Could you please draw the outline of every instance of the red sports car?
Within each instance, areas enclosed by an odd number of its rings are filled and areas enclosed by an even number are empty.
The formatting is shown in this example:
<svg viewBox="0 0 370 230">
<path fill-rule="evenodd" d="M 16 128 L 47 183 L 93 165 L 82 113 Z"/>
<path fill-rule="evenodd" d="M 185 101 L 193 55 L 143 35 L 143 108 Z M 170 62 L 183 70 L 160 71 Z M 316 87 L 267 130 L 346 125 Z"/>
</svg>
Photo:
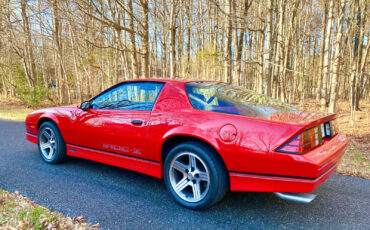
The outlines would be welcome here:
<svg viewBox="0 0 370 230">
<path fill-rule="evenodd" d="M 328 115 L 299 111 L 287 104 L 242 88 L 219 82 L 187 81 L 156 79 L 123 81 L 78 106 L 51 108 L 39 110 L 29 114 L 26 120 L 26 139 L 38 145 L 41 157 L 45 162 L 54 164 L 66 160 L 68 156 L 83 158 L 144 173 L 159 178 L 164 178 L 167 189 L 177 202 L 188 208 L 200 209 L 209 207 L 222 199 L 228 190 L 241 191 L 275 192 L 281 198 L 308 203 L 314 198 L 314 194 L 307 194 L 324 182 L 334 173 L 345 151 L 348 141 L 346 137 L 337 133 L 335 122 L 336 114 Z"/>
</svg>

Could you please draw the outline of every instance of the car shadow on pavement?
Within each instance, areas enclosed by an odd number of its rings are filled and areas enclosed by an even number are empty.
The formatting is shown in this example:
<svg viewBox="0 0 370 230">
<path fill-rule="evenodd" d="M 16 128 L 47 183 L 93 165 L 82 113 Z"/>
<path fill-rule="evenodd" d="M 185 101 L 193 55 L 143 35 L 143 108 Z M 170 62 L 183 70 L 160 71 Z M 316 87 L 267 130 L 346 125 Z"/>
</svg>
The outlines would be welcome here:
<svg viewBox="0 0 370 230">
<path fill-rule="evenodd" d="M 135 196 L 132 202 L 136 202 L 135 199 L 143 199 L 147 202 L 149 206 L 160 206 L 173 213 L 188 215 L 192 216 L 196 219 L 201 220 L 201 216 L 210 218 L 216 217 L 222 213 L 235 219 L 246 218 L 267 218 L 266 222 L 272 222 L 276 224 L 284 224 L 285 222 L 306 221 L 304 218 L 308 213 L 318 218 L 324 217 L 333 218 L 327 213 L 334 208 L 344 208 L 334 199 L 330 199 L 331 195 L 337 188 L 331 188 L 327 186 L 321 187 L 314 192 L 319 195 L 316 200 L 309 204 L 304 204 L 283 200 L 276 197 L 273 193 L 245 192 L 229 192 L 226 196 L 220 203 L 209 209 L 201 211 L 192 211 L 177 205 L 168 193 L 162 180 L 145 175 L 132 171 L 98 163 L 82 159 L 71 159 L 67 164 L 75 167 L 84 168 L 84 172 L 93 172 L 95 179 L 100 180 L 100 177 L 104 178 L 102 183 L 110 183 L 113 185 L 112 189 L 118 191 L 129 191 L 134 194 L 140 194 L 140 196 Z M 122 196 L 127 195 L 123 192 Z"/>
</svg>

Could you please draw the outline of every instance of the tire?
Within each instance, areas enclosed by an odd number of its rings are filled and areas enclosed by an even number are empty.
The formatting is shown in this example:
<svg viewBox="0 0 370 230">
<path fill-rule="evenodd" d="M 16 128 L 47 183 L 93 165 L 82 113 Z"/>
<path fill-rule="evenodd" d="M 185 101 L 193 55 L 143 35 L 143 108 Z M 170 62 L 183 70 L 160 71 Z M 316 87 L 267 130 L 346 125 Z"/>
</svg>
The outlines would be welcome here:
<svg viewBox="0 0 370 230">
<path fill-rule="evenodd" d="M 38 136 L 38 146 L 39 152 L 43 160 L 47 163 L 51 164 L 55 164 L 63 162 L 67 159 L 66 150 L 66 146 L 61 134 L 58 128 L 55 123 L 48 121 L 43 123 L 42 123 L 39 129 Z"/>
<path fill-rule="evenodd" d="M 229 189 L 229 179 L 228 172 L 220 156 L 210 147 L 200 142 L 190 141 L 175 146 L 169 153 L 166 158 L 164 165 L 164 178 L 167 189 L 175 200 L 181 205 L 187 208 L 195 210 L 199 210 L 208 208 L 220 201 L 225 196 Z"/>
</svg>

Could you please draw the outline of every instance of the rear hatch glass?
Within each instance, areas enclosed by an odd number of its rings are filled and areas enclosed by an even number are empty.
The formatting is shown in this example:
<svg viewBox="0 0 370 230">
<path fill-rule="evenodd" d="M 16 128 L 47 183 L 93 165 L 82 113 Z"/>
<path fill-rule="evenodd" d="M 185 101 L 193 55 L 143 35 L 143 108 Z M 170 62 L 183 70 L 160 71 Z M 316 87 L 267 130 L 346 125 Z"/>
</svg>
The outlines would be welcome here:
<svg viewBox="0 0 370 230">
<path fill-rule="evenodd" d="M 185 85 L 188 96 L 192 105 L 196 109 L 223 113 L 240 115 L 244 116 L 261 118 L 270 117 L 272 114 L 296 111 L 294 107 L 288 104 L 255 92 L 240 87 L 218 82 L 190 82 Z"/>
</svg>

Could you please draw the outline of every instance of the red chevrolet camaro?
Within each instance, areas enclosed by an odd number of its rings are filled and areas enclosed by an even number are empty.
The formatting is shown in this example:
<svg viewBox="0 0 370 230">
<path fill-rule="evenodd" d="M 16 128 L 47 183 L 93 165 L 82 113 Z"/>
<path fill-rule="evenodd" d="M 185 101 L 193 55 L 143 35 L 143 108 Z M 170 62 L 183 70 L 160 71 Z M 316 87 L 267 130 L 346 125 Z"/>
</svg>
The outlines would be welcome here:
<svg viewBox="0 0 370 230">
<path fill-rule="evenodd" d="M 83 158 L 144 173 L 159 178 L 164 178 L 167 189 L 177 202 L 188 208 L 200 209 L 209 207 L 222 199 L 228 190 L 243 191 L 273 192 L 282 198 L 295 201 L 310 202 L 314 197 L 310 192 L 327 180 L 335 171 L 345 151 L 348 141 L 346 137 L 337 133 L 335 124 L 336 114 L 329 115 L 299 111 L 287 104 L 242 88 L 219 82 L 184 81 L 157 79 L 143 79 L 121 82 L 78 106 L 51 108 L 39 110 L 29 114 L 26 120 L 26 139 L 38 145 L 40 155 L 45 162 L 53 164 L 62 162 L 69 156 Z"/>
</svg>

